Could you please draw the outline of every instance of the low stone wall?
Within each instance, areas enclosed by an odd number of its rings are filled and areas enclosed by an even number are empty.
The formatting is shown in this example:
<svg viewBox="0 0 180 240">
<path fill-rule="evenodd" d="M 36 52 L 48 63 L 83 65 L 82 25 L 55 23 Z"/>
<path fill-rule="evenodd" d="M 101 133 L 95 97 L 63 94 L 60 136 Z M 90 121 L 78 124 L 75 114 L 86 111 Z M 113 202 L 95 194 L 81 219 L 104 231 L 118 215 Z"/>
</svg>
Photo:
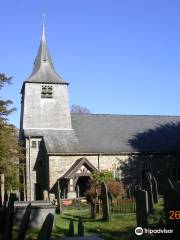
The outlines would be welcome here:
<svg viewBox="0 0 180 240">
<path fill-rule="evenodd" d="M 32 207 L 30 218 L 29 227 L 36 228 L 41 228 L 42 225 L 46 217 L 49 213 L 51 213 L 55 215 L 56 207 L 54 204 L 53 206 L 51 202 L 41 201 L 34 201 L 28 202 L 20 201 L 16 201 L 14 204 L 14 226 L 15 224 L 18 228 L 24 214 L 25 210 L 29 203 L 31 203 Z"/>
</svg>

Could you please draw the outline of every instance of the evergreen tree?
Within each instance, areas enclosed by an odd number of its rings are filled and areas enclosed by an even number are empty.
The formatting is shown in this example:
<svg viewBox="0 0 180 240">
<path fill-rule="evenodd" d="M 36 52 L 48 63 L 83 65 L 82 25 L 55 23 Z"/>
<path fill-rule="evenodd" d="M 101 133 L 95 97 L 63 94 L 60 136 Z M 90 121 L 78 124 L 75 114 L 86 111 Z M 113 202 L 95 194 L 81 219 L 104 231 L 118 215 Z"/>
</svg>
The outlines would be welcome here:
<svg viewBox="0 0 180 240">
<path fill-rule="evenodd" d="M 5 175 L 5 186 L 7 190 L 16 189 L 19 187 L 19 157 L 22 157 L 22 152 L 20 147 L 18 143 L 18 132 L 14 125 L 10 124 L 8 120 L 8 115 L 17 109 L 10 107 L 13 102 L 10 100 L 4 100 L 0 98 L 0 173 Z M 3 86 L 8 83 L 9 85 L 11 82 L 11 77 L 8 77 L 4 74 L 0 73 L 0 90 L 1 92 Z"/>
</svg>

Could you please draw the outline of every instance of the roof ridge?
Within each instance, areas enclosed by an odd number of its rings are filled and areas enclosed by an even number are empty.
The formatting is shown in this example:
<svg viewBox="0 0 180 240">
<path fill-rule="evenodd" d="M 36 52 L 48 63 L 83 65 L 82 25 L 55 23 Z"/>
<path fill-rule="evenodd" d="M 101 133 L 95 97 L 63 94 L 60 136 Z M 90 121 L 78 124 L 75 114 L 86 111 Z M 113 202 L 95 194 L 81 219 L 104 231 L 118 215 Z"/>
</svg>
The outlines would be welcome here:
<svg viewBox="0 0 180 240">
<path fill-rule="evenodd" d="M 180 114 L 179 116 L 177 115 L 154 115 L 153 113 L 153 115 L 133 114 L 104 114 L 98 113 L 100 114 L 96 113 L 71 113 L 71 115 L 82 115 L 80 116 L 87 115 L 85 116 L 89 115 L 88 116 L 94 115 L 93 116 L 97 115 L 98 116 L 122 116 L 127 117 L 125 116 L 138 117 L 180 117 Z"/>
</svg>

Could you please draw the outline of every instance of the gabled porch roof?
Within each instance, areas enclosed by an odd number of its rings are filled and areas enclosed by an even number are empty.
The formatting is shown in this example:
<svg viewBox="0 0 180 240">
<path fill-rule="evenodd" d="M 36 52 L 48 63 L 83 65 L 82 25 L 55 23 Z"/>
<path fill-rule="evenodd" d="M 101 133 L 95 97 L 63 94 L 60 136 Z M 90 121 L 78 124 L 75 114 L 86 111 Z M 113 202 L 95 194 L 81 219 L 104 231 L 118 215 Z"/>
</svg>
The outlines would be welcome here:
<svg viewBox="0 0 180 240">
<path fill-rule="evenodd" d="M 99 170 L 95 168 L 87 159 L 83 157 L 83 158 L 78 159 L 67 171 L 61 178 L 68 178 L 68 179 L 73 177 L 78 171 L 79 170 L 80 170 L 83 165 L 85 166 L 88 171 L 89 169 L 89 172 L 97 171 Z"/>
</svg>

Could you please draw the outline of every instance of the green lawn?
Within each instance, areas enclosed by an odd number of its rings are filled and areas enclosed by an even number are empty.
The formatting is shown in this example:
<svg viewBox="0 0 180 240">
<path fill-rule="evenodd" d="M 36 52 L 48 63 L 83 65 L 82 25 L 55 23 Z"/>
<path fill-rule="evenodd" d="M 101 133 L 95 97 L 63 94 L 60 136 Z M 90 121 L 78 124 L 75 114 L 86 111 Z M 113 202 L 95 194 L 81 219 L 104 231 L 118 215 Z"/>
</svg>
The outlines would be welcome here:
<svg viewBox="0 0 180 240">
<path fill-rule="evenodd" d="M 106 237 L 106 239 L 121 239 L 119 238 L 121 235 L 122 239 L 126 239 L 122 237 L 125 236 L 127 240 L 127 234 L 129 237 L 129 232 L 131 232 L 135 225 L 135 214 L 117 214 L 113 216 L 109 222 L 105 222 L 100 219 L 95 220 L 91 220 L 89 211 L 86 210 L 82 211 L 76 211 L 70 210 L 72 211 L 68 211 L 59 217 L 59 214 L 56 218 L 56 224 L 57 228 L 53 233 L 54 237 L 57 234 L 63 235 L 68 233 L 69 222 L 71 218 L 72 219 L 74 220 L 75 232 L 77 235 L 77 229 L 78 219 L 80 215 L 83 219 L 85 231 L 85 235 L 98 235 L 104 237 Z"/>
<path fill-rule="evenodd" d="M 85 235 L 97 235 L 107 240 L 119 240 L 150 239 L 154 238 L 145 237 L 139 237 L 134 234 L 134 230 L 136 226 L 136 216 L 134 213 L 130 214 L 114 214 L 109 222 L 105 222 L 100 219 L 94 220 L 90 219 L 90 211 L 87 209 L 82 210 L 74 209 L 68 209 L 62 215 L 57 214 L 56 216 L 55 225 L 52 233 L 52 237 L 59 237 L 66 236 L 68 233 L 69 223 L 72 218 L 74 222 L 75 233 L 77 236 L 77 226 L 79 217 L 81 216 L 83 220 L 85 229 Z M 160 216 L 162 216 L 163 204 L 161 199 L 160 203 L 155 205 L 155 211 L 153 215 L 149 217 L 149 224 L 156 224 Z M 28 239 L 36 239 L 37 232 L 36 230 L 32 230 L 28 232 Z"/>
</svg>

